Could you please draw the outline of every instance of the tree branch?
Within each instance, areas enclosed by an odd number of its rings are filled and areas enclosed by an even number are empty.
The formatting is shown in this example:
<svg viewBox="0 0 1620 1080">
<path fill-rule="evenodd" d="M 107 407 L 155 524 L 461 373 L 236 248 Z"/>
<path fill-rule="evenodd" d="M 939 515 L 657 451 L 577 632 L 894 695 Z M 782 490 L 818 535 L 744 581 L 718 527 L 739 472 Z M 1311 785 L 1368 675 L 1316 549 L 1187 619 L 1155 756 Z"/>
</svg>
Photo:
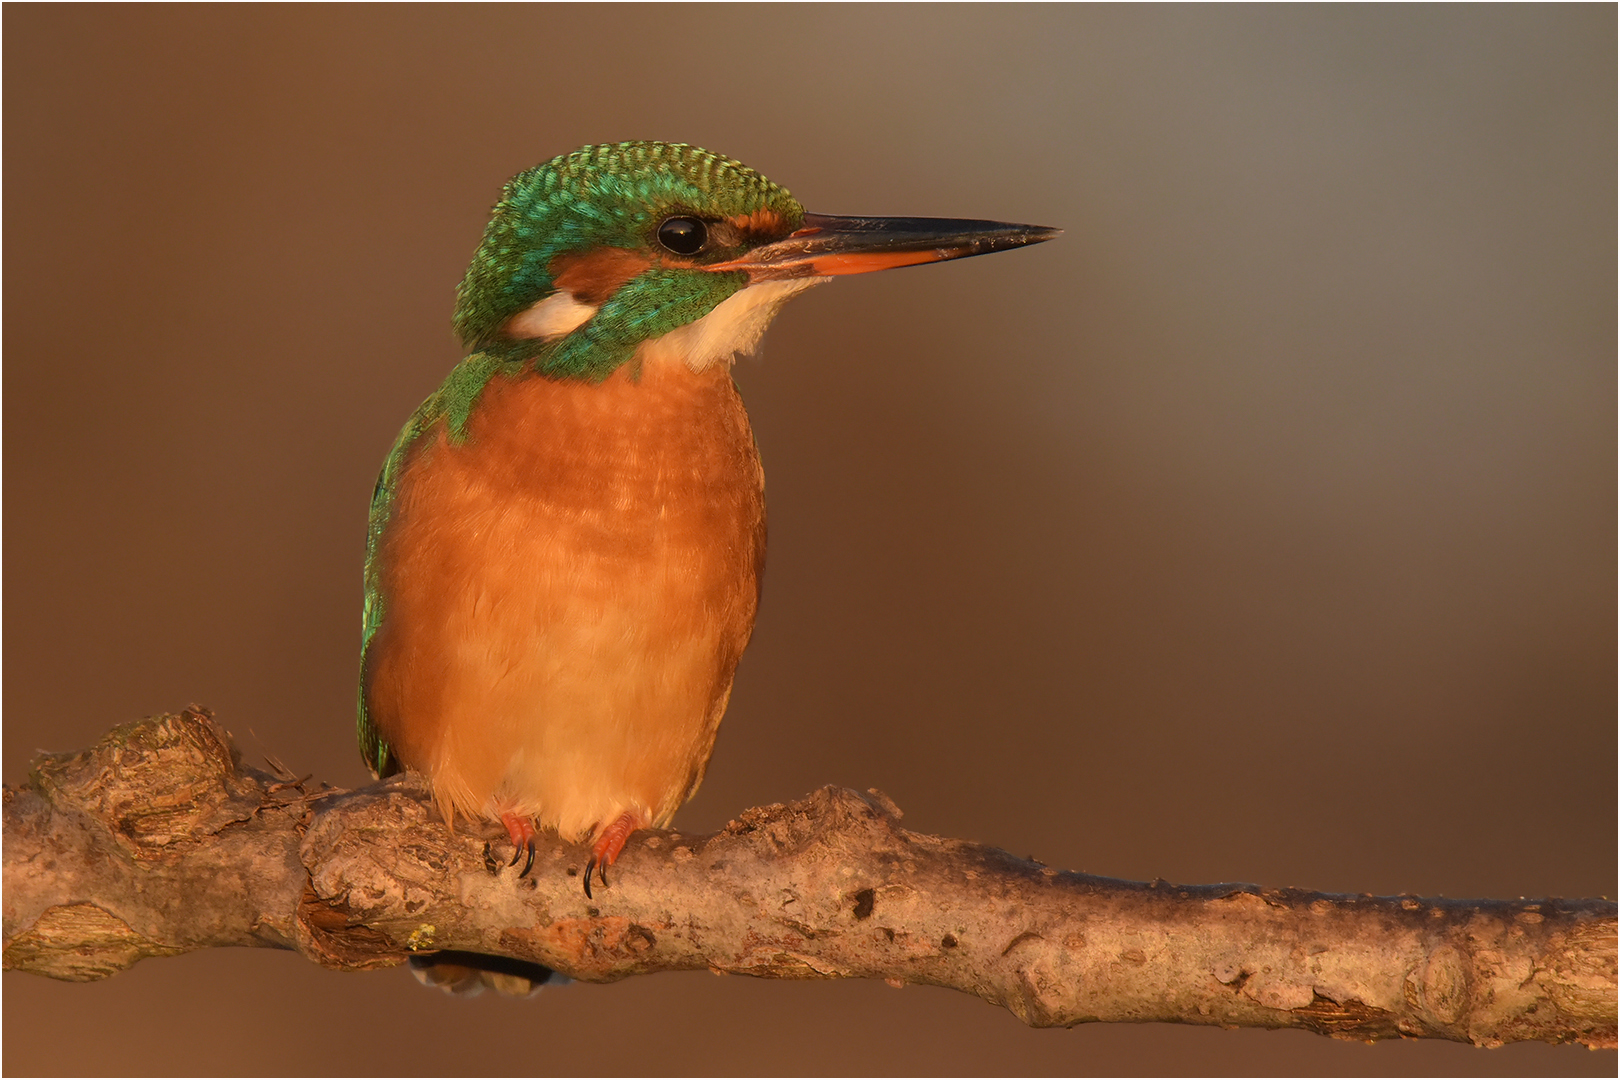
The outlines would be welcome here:
<svg viewBox="0 0 1620 1080">
<path fill-rule="evenodd" d="M 36 760 L 27 786 L 4 790 L 4 967 L 76 981 L 104 978 L 144 958 L 231 944 L 295 949 L 324 966 L 357 970 L 398 964 L 414 950 L 457 949 L 529 959 L 589 982 L 663 970 L 696 969 L 779 978 L 874 978 L 949 986 L 1004 1006 L 1035 1027 L 1118 1020 L 1302 1028 L 1343 1038 L 1431 1037 L 1492 1046 L 1525 1039 L 1616 1046 L 1616 905 L 1608 900 L 1471 901 L 1331 895 L 1237 884 L 1194 886 L 1128 882 L 1052 870 L 989 847 L 907 831 L 886 796 L 827 787 L 796 803 L 750 809 L 713 836 L 640 832 L 593 901 L 580 888 L 585 849 L 550 837 L 526 878 L 507 865 L 511 847 L 502 830 L 464 821 L 449 833 L 415 780 L 397 779 L 351 791 L 320 789 L 242 765 L 227 733 L 202 709 L 118 727 L 88 751 Z"/>
</svg>

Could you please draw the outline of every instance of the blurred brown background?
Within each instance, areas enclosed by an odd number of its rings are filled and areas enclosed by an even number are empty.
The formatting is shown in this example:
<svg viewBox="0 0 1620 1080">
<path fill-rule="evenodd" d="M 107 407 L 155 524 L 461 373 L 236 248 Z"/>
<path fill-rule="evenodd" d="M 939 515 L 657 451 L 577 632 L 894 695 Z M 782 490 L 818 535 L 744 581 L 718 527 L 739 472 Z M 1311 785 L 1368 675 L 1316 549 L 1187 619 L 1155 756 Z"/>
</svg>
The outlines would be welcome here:
<svg viewBox="0 0 1620 1080">
<path fill-rule="evenodd" d="M 78 750 L 115 723 L 197 701 L 211 705 L 245 748 L 343 786 L 365 779 L 352 738 L 364 517 L 375 473 L 399 425 L 459 357 L 448 328 L 453 287 L 509 174 L 587 142 L 650 138 L 696 142 L 751 163 L 820 212 L 989 217 L 1063 226 L 1062 239 L 1028 251 L 835 283 L 792 303 L 739 376 L 770 476 L 771 558 L 765 605 L 705 787 L 679 821 L 694 832 L 828 782 L 887 790 L 913 826 L 1108 875 L 1463 897 L 1615 893 L 1615 10 L 1611 7 L 738 7 L 9 7 L 5 8 L 5 781 L 20 783 L 36 750 Z M 257 949 L 151 961 L 99 985 L 4 976 L 6 1073 L 1606 1073 L 1616 1057 L 1573 1048 L 1339 1044 L 1310 1035 L 1152 1026 L 1029 1031 L 1000 1009 L 932 987 L 769 983 L 692 973 L 549 991 L 535 1002 L 449 1001 L 400 972 L 341 975 Z"/>
</svg>

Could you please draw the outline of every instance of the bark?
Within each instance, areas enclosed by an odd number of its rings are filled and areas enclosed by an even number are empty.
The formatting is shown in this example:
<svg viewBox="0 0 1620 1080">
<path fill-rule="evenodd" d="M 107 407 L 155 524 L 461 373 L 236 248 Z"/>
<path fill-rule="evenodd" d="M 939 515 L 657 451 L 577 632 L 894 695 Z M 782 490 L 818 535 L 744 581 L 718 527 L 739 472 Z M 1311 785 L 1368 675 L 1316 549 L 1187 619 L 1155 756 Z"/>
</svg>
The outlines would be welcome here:
<svg viewBox="0 0 1620 1080">
<path fill-rule="evenodd" d="M 910 832 L 884 795 L 827 787 L 796 803 L 749 809 L 715 835 L 639 832 L 591 900 L 580 887 L 586 849 L 544 835 L 531 873 L 520 877 L 503 830 L 467 821 L 448 831 L 415 779 L 398 779 L 347 792 L 244 767 L 226 732 L 202 709 L 115 728 L 92 750 L 38 759 L 25 787 L 4 789 L 4 967 L 78 982 L 106 977 L 146 957 L 226 945 L 293 948 L 326 967 L 361 969 L 397 965 L 413 952 L 452 948 L 538 961 L 581 981 L 609 981 L 658 970 L 701 969 L 774 978 L 871 978 L 949 986 L 1006 1007 L 1032 1026 L 1157 1021 L 1310 1030 L 1342 1038 L 1431 1037 L 1492 1046 L 1525 1039 L 1614 1047 L 1616 1036 L 1616 904 L 1606 900 L 1493 901 L 1333 895 L 1239 884 L 1190 886 L 1122 881 L 1054 870 L 982 845 Z"/>
</svg>

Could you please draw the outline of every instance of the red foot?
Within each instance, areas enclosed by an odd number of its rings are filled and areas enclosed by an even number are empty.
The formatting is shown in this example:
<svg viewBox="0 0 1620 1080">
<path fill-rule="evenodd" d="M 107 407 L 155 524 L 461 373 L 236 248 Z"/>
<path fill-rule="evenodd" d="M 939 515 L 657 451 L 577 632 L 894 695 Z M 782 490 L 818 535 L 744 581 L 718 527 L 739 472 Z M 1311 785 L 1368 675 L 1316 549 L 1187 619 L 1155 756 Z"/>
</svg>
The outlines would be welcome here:
<svg viewBox="0 0 1620 1080">
<path fill-rule="evenodd" d="M 501 818 L 515 847 L 514 855 L 509 865 L 516 865 L 518 859 L 526 854 L 527 858 L 519 877 L 526 876 L 532 866 L 535 852 L 537 832 L 532 817 L 517 815 L 509 812 L 501 814 Z"/>
<path fill-rule="evenodd" d="M 607 885 L 604 868 L 615 863 L 622 852 L 630 835 L 639 829 L 647 827 L 650 823 L 645 817 L 635 811 L 626 811 L 606 827 L 599 831 L 592 847 L 592 857 L 587 863 L 584 884 L 586 897 L 591 897 L 591 878 L 593 870 L 598 874 L 603 885 Z"/>
</svg>

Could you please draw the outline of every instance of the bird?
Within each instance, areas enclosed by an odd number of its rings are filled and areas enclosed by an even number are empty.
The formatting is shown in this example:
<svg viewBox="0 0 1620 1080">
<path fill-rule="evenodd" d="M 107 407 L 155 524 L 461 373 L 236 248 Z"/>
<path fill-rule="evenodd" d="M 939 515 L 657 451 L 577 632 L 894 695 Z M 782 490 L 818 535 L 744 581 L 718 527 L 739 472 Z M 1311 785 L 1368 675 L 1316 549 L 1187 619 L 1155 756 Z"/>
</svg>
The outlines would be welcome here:
<svg viewBox="0 0 1620 1080">
<path fill-rule="evenodd" d="M 457 293 L 452 325 L 466 355 L 403 426 L 372 492 L 366 550 L 358 734 L 362 758 L 378 778 L 407 769 L 425 776 L 442 817 L 500 820 L 527 875 L 540 829 L 591 845 L 583 881 L 588 897 L 638 829 L 665 827 L 701 783 L 758 608 L 766 545 L 764 474 L 749 421 L 731 373 L 732 360 L 754 351 L 772 318 L 789 298 L 835 277 L 977 255 L 1048 241 L 1059 229 L 967 219 L 842 217 L 809 213 L 783 188 L 736 160 L 684 143 L 636 141 L 586 146 L 519 173 L 506 184 Z"/>
</svg>

